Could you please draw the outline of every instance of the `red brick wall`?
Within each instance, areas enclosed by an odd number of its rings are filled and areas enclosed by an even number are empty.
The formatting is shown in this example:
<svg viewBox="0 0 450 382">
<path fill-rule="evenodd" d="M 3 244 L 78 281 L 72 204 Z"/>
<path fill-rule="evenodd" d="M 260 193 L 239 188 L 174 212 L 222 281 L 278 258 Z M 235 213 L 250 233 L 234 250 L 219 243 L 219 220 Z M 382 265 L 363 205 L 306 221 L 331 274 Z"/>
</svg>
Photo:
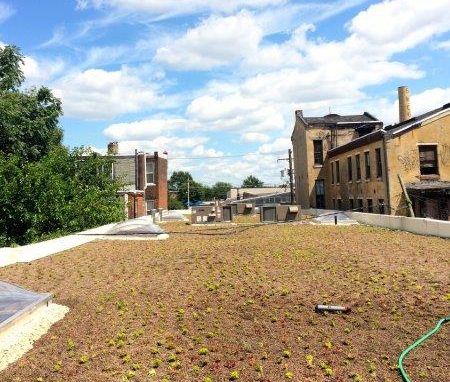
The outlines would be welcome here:
<svg viewBox="0 0 450 382">
<path fill-rule="evenodd" d="M 168 164 L 167 159 L 158 156 L 156 167 L 156 177 L 157 175 L 156 184 L 157 206 L 159 208 L 168 209 L 168 191 L 167 178 Z"/>
<path fill-rule="evenodd" d="M 144 194 L 137 194 L 129 193 L 128 196 L 128 218 L 131 219 L 143 216 L 145 215 L 145 205 Z M 134 214 L 135 208 L 136 206 L 136 215 Z"/>
</svg>

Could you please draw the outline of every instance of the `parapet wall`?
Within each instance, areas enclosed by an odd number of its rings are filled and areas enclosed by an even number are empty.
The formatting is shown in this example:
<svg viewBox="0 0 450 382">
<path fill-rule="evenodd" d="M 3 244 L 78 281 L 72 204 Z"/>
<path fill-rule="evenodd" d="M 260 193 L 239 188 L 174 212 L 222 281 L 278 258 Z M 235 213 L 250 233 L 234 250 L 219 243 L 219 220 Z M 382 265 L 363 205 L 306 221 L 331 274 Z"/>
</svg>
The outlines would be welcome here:
<svg viewBox="0 0 450 382">
<path fill-rule="evenodd" d="M 396 230 L 402 230 L 423 235 L 430 235 L 445 238 L 450 238 L 450 221 L 446 221 L 424 218 L 417 218 L 369 213 L 355 212 L 347 212 L 330 210 L 316 209 L 307 209 L 302 211 L 303 214 L 315 216 L 324 214 L 345 213 L 348 217 L 357 221 L 362 224 L 377 226 L 383 227 Z"/>
</svg>

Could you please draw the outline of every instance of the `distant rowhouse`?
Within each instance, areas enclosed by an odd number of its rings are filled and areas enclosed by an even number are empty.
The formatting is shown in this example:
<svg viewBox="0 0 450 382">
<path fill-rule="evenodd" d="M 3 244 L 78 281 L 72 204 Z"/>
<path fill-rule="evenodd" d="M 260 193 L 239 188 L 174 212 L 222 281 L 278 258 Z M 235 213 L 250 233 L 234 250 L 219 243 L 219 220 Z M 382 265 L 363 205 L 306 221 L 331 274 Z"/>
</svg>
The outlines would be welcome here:
<svg viewBox="0 0 450 382">
<path fill-rule="evenodd" d="M 400 123 L 382 128 L 381 123 L 359 121 L 353 132 L 349 129 L 343 129 L 337 125 L 318 128 L 300 113 L 296 113 L 297 119 L 292 138 L 294 153 L 298 203 L 305 207 L 345 210 L 357 210 L 384 214 L 407 215 L 412 211 L 415 216 L 449 220 L 450 202 L 450 103 L 411 119 L 409 104 L 409 93 L 407 88 L 399 87 Z M 349 116 L 335 116 L 338 121 L 347 120 Z M 411 209 L 407 197 L 412 201 Z M 331 117 L 326 115 L 325 120 Z"/>
<path fill-rule="evenodd" d="M 134 218 L 150 214 L 152 209 L 156 209 L 160 208 L 167 209 L 168 203 L 167 174 L 168 165 L 167 159 L 161 156 L 156 151 L 152 154 L 135 151 L 135 155 L 119 155 L 118 142 L 112 142 L 108 144 L 108 153 L 114 157 L 112 169 L 112 177 L 122 182 L 124 186 L 120 193 L 123 197 L 126 204 L 126 211 L 129 218 Z"/>
</svg>

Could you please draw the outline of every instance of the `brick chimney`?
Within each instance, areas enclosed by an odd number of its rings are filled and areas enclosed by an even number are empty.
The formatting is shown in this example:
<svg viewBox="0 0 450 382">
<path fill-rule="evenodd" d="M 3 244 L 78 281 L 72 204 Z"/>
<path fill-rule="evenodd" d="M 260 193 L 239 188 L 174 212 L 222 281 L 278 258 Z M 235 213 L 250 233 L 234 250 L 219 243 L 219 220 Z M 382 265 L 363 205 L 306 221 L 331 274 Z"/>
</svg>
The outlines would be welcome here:
<svg viewBox="0 0 450 382">
<path fill-rule="evenodd" d="M 402 86 L 398 88 L 399 111 L 399 121 L 400 123 L 410 119 L 411 118 L 410 97 L 410 92 L 408 87 L 406 86 Z"/>
</svg>

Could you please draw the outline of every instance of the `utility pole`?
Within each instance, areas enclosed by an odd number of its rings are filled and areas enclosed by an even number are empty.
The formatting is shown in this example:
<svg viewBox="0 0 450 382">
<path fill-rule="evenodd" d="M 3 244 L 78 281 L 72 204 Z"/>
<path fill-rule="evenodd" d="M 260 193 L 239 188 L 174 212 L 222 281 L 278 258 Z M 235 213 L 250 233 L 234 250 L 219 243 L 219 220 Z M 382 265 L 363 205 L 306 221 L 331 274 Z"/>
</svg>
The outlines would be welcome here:
<svg viewBox="0 0 450 382">
<path fill-rule="evenodd" d="M 288 161 L 289 163 L 289 171 L 288 169 L 289 174 L 290 192 L 290 204 L 294 204 L 295 200 L 294 193 L 294 186 L 293 175 L 292 156 L 292 151 L 290 148 L 288 151 L 288 158 L 281 158 L 277 159 L 277 163 L 279 161 Z"/>
<path fill-rule="evenodd" d="M 190 181 L 188 178 L 187 185 L 187 201 L 188 209 L 190 209 Z"/>
</svg>

